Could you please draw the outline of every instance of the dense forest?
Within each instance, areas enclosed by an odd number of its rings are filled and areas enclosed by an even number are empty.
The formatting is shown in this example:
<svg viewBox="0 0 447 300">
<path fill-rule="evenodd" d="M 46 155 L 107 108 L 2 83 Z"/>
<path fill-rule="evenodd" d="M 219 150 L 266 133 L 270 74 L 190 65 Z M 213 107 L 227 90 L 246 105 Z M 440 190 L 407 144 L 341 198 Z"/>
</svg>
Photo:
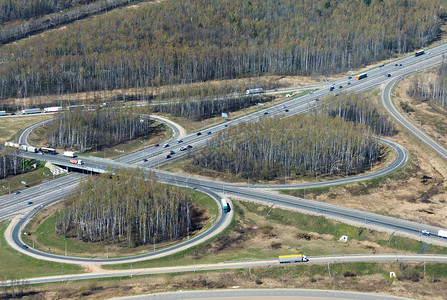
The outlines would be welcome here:
<svg viewBox="0 0 447 300">
<path fill-rule="evenodd" d="M 81 183 L 74 194 L 66 199 L 67 206 L 59 216 L 56 222 L 56 231 L 67 237 L 75 237 L 83 241 L 92 242 L 104 241 L 110 243 L 125 243 L 131 247 L 152 243 L 174 240 L 188 235 L 194 225 L 191 222 L 191 197 L 184 190 L 144 179 L 144 173 L 140 170 L 118 170 L 115 175 L 103 174 L 97 177 L 90 177 Z"/>
<path fill-rule="evenodd" d="M 95 150 L 99 149 L 105 146 L 108 147 L 143 136 L 150 135 L 155 128 L 151 125 L 154 121 L 142 116 L 136 112 L 134 108 L 115 106 L 111 106 L 93 111 L 73 110 L 64 111 L 60 113 L 55 117 L 55 121 L 48 124 L 48 140 L 50 147 L 57 148 L 70 149 L 82 152 L 95 148 Z"/>
<path fill-rule="evenodd" d="M 142 90 L 141 95 L 150 95 L 155 87 L 168 84 L 199 82 L 215 79 L 227 79 L 271 74 L 276 75 L 306 75 L 342 72 L 400 53 L 411 51 L 427 45 L 437 37 L 440 31 L 442 11 L 438 1 L 410 0 L 301 0 L 253 0 L 249 1 L 235 0 L 166 0 L 156 4 L 139 5 L 139 9 L 122 9 L 91 19 L 69 25 L 65 30 L 59 30 L 0 47 L 0 99 L 37 95 L 74 93 L 93 90 L 108 90 L 134 87 Z"/>
<path fill-rule="evenodd" d="M 380 144 L 373 138 L 371 130 L 365 125 L 346 121 L 339 117 L 328 117 L 324 115 L 301 115 L 283 119 L 266 117 L 254 122 L 238 124 L 216 134 L 202 150 L 192 156 L 192 163 L 201 167 L 234 174 L 238 177 L 259 180 L 270 180 L 280 177 L 293 178 L 301 176 L 321 176 L 338 174 L 345 175 L 361 172 L 370 168 L 380 158 Z"/>
<path fill-rule="evenodd" d="M 26 20 L 38 16 L 42 16 L 46 14 L 50 14 L 67 8 L 71 8 L 79 5 L 91 3 L 98 0 L 0 0 L 0 24 L 7 22 L 13 22 L 17 20 Z"/>
<path fill-rule="evenodd" d="M 415 76 L 412 81 L 407 91 L 408 95 L 413 98 L 420 101 L 432 101 L 440 105 L 445 108 L 447 107 L 447 59 L 444 59 L 435 77 L 429 76 Z"/>
<path fill-rule="evenodd" d="M 155 111 L 183 117 L 196 121 L 200 121 L 211 117 L 220 116 L 223 112 L 225 113 L 237 111 L 250 106 L 271 101 L 275 97 L 264 95 L 260 96 L 256 95 L 249 95 L 251 96 L 238 97 L 218 97 L 214 99 L 201 99 L 179 100 L 175 100 L 156 106 Z"/>
<path fill-rule="evenodd" d="M 390 136 L 396 133 L 396 130 L 394 124 L 394 120 L 386 113 L 379 109 L 372 99 L 365 98 L 365 95 L 353 94 L 345 94 L 336 97 L 332 96 L 326 97 L 324 101 L 321 101 L 319 106 L 317 108 L 317 114 L 326 115 L 332 117 L 338 116 L 347 121 L 351 121 L 355 124 L 367 124 L 374 134 L 379 135 Z"/>
</svg>

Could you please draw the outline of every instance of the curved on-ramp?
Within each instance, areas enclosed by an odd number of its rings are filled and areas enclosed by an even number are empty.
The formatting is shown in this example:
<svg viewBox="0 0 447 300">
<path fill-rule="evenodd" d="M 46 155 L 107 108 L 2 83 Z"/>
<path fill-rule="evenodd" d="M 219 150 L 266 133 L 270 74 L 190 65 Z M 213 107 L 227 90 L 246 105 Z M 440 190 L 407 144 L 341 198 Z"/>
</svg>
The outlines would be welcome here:
<svg viewBox="0 0 447 300">
<path fill-rule="evenodd" d="M 215 236 L 224 230 L 228 226 L 232 219 L 233 215 L 233 209 L 228 213 L 224 213 L 221 208 L 220 199 L 219 195 L 209 190 L 199 190 L 212 197 L 216 202 L 219 208 L 219 212 L 218 219 L 214 222 L 210 228 L 192 238 L 169 247 L 154 251 L 128 257 L 106 258 L 92 258 L 68 256 L 53 254 L 37 250 L 30 247 L 26 248 L 21 247 L 26 244 L 21 240 L 21 232 L 26 225 L 38 210 L 32 209 L 26 213 L 23 217 L 18 216 L 9 225 L 5 233 L 8 244 L 13 248 L 18 251 L 38 259 L 62 263 L 81 264 L 91 263 L 100 264 L 109 264 L 128 263 L 159 258 L 173 254 L 177 252 L 182 251 L 197 245 Z"/>
</svg>

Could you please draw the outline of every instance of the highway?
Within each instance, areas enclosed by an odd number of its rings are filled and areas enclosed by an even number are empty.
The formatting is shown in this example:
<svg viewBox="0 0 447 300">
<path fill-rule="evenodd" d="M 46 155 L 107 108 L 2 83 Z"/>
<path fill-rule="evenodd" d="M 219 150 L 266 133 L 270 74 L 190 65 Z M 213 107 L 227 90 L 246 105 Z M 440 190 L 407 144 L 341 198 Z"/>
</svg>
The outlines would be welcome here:
<svg viewBox="0 0 447 300">
<path fill-rule="evenodd" d="M 68 275 L 53 276 L 34 278 L 29 278 L 28 281 L 31 284 L 40 284 L 45 283 L 78 280 L 83 280 L 118 277 L 129 277 L 147 275 L 175 273 L 194 272 L 222 270 L 255 268 L 258 267 L 278 267 L 281 265 L 276 258 L 270 259 L 235 262 L 226 262 L 214 264 L 206 264 L 169 267 L 162 267 L 142 269 L 114 270 L 106 270 L 100 273 L 91 273 Z M 420 262 L 447 263 L 447 255 L 393 254 L 370 254 L 368 255 L 352 255 L 308 257 L 310 261 L 302 264 L 308 265 L 315 264 L 340 263 L 359 262 Z"/>
<path fill-rule="evenodd" d="M 157 178 L 163 182 L 200 189 L 209 193 L 224 193 L 228 196 L 243 198 L 313 214 L 325 216 L 355 225 L 395 232 L 397 234 L 408 236 L 431 243 L 447 246 L 447 241 L 433 235 L 428 237 L 420 235 L 421 230 L 429 230 L 434 233 L 440 228 L 374 214 L 309 200 L 286 196 L 266 191 L 261 189 L 298 188 L 306 188 L 335 184 L 340 184 L 382 176 L 398 169 L 407 163 L 408 155 L 403 147 L 389 141 L 380 140 L 393 148 L 396 153 L 395 161 L 377 173 L 373 173 L 326 182 L 319 182 L 297 185 L 262 186 L 252 185 L 231 184 L 189 176 L 155 170 Z M 394 62 L 384 66 L 368 71 L 368 77 L 359 81 L 346 78 L 334 82 L 335 88 L 342 84 L 348 92 L 356 92 L 371 88 L 389 80 L 384 74 L 392 72 L 395 80 L 396 76 L 402 76 L 415 70 L 424 68 L 440 62 L 442 53 L 447 51 L 445 44 L 431 50 L 432 54 L 418 57 L 411 56 L 401 59 L 396 67 Z M 119 167 L 129 167 L 131 163 L 147 168 L 155 166 L 166 161 L 164 157 L 167 150 L 173 149 L 173 145 L 165 149 L 158 147 L 152 147 L 121 157 L 116 161 L 94 158 L 83 158 L 87 167 L 98 170 L 105 170 L 106 166 Z M 321 97 L 329 93 L 328 87 L 323 85 L 322 89 L 313 93 L 297 98 L 293 98 L 282 103 L 228 122 L 226 125 L 232 126 L 242 122 L 249 122 L 265 116 L 279 114 L 286 116 L 305 112 L 313 107 L 316 103 L 316 98 Z M 194 149 L 206 144 L 213 133 L 219 130 L 226 130 L 226 126 L 219 124 L 206 129 L 201 135 L 191 134 L 182 138 L 182 144 L 174 141 L 180 137 L 178 129 L 173 128 L 173 138 L 168 142 L 178 146 L 190 144 L 194 145 Z M 112 259 L 107 260 L 54 256 L 44 253 L 40 253 L 33 249 L 21 250 L 44 259 L 55 259 L 73 263 L 77 262 L 94 261 L 99 263 L 126 262 L 148 258 L 150 254 L 139 257 Z M 25 156 L 52 161 L 56 164 L 62 164 L 68 160 L 60 155 L 55 156 L 24 153 Z M 13 234 L 16 247 L 21 248 L 20 229 L 29 218 L 25 217 L 14 229 Z M 63 193 L 53 195 L 54 199 L 60 198 Z M 13 198 L 8 203 L 15 203 Z M 285 108 L 290 111 L 286 115 Z M 143 158 L 147 158 L 147 162 L 143 162 Z"/>
<path fill-rule="evenodd" d="M 322 290 L 308 289 L 245 289 L 233 288 L 235 289 L 196 291 L 182 291 L 161 293 L 114 298 L 110 300 L 140 300 L 151 299 L 156 300 L 160 299 L 165 300 L 190 299 L 206 299 L 208 300 L 226 298 L 237 299 L 264 299 L 269 300 L 274 299 L 295 300 L 324 300 L 347 299 L 378 300 L 410 300 L 407 298 L 398 297 L 385 294 L 373 293 L 365 293 L 345 291 Z"/>
</svg>

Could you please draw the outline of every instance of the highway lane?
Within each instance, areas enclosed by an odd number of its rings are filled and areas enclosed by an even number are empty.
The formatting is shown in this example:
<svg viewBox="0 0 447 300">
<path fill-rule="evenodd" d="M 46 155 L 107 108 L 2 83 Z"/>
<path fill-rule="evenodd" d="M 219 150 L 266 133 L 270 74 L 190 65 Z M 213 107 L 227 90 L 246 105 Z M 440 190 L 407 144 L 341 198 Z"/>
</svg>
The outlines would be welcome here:
<svg viewBox="0 0 447 300">
<path fill-rule="evenodd" d="M 395 79 L 389 82 L 385 87 L 382 94 L 382 101 L 384 106 L 392 116 L 394 118 L 403 126 L 415 136 L 421 140 L 424 143 L 430 147 L 442 157 L 442 158 L 447 159 L 447 151 L 438 143 L 434 139 L 430 137 L 409 121 L 397 110 L 392 101 L 391 96 L 391 92 L 395 84 L 398 82 L 399 78 L 395 78 Z"/>
<path fill-rule="evenodd" d="M 379 293 L 368 293 L 344 291 L 326 290 L 304 289 L 237 289 L 226 289 L 199 291 L 182 291 L 161 293 L 113 298 L 109 300 L 142 300 L 151 299 L 155 300 L 200 299 L 205 299 L 209 300 L 226 298 L 237 299 L 262 299 L 269 300 L 273 299 L 296 300 L 324 300 L 347 299 L 378 300 L 409 300 L 409 298 L 405 298 Z"/>
<path fill-rule="evenodd" d="M 106 278 L 121 277 L 128 277 L 146 275 L 190 272 L 209 271 L 253 268 L 262 267 L 271 267 L 290 266 L 290 264 L 280 264 L 277 258 L 271 259 L 236 262 L 231 262 L 212 264 L 207 264 L 167 267 L 162 267 L 142 269 L 112 270 L 106 270 L 102 272 L 79 274 L 70 275 L 52 276 L 26 279 L 31 284 L 37 284 L 55 282 Z M 447 255 L 441 255 L 407 254 L 364 254 L 362 255 L 344 255 L 308 257 L 310 261 L 304 264 L 308 265 L 315 264 L 339 263 L 360 262 L 416 262 L 439 263 L 447 263 Z"/>
</svg>

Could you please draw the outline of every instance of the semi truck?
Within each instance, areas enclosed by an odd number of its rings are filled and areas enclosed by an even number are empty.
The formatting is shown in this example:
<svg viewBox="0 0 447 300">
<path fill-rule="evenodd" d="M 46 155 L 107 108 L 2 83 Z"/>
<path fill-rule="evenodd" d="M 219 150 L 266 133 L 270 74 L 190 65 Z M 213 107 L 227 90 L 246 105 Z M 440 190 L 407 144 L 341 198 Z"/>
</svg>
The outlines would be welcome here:
<svg viewBox="0 0 447 300">
<path fill-rule="evenodd" d="M 365 74 L 361 74 L 356 77 L 356 80 L 360 80 L 367 77 L 367 73 L 363 73 Z"/>
<path fill-rule="evenodd" d="M 24 114 L 32 114 L 41 113 L 41 110 L 38 108 L 34 108 L 30 109 L 25 109 L 21 111 L 22 116 Z"/>
<path fill-rule="evenodd" d="M 419 51 L 415 53 L 415 57 L 425 54 L 425 52 L 426 51 L 422 50 L 420 51 Z"/>
<path fill-rule="evenodd" d="M 439 230 L 438 232 L 438 236 L 443 238 L 447 238 L 447 230 Z"/>
<path fill-rule="evenodd" d="M 69 151 L 67 151 L 63 153 L 63 156 L 68 157 L 74 158 L 78 156 L 74 153 L 76 152 Z"/>
<path fill-rule="evenodd" d="M 53 112 L 57 112 L 62 111 L 62 107 L 60 106 L 56 107 L 50 107 L 44 108 L 44 113 Z"/>
<path fill-rule="evenodd" d="M 279 263 L 294 263 L 303 262 L 307 262 L 309 261 L 307 257 L 305 255 L 299 254 L 295 254 L 293 255 L 289 255 L 279 256 Z"/>
<path fill-rule="evenodd" d="M 263 88 L 257 88 L 253 89 L 250 89 L 246 90 L 246 94 L 248 95 L 252 94 L 256 94 L 263 93 L 264 92 Z"/>
<path fill-rule="evenodd" d="M 21 150 L 29 152 L 36 153 L 41 149 L 33 146 L 21 145 L 17 143 L 9 142 L 5 142 L 5 147 L 12 147 L 17 148 Z"/>
<path fill-rule="evenodd" d="M 221 203 L 223 211 L 226 213 L 230 211 L 231 209 L 230 210 L 230 205 L 227 203 L 226 199 L 221 199 Z"/>
<path fill-rule="evenodd" d="M 84 164 L 82 160 L 78 159 L 70 159 L 69 162 L 73 164 L 82 165 Z"/>
</svg>

